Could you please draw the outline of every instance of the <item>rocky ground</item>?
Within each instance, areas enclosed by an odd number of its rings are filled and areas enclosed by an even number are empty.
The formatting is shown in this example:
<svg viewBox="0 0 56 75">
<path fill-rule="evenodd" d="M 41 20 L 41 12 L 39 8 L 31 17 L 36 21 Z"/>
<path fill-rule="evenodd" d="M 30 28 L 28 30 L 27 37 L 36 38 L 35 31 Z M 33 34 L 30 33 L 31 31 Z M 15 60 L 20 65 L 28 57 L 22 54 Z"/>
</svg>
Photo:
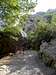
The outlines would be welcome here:
<svg viewBox="0 0 56 75">
<path fill-rule="evenodd" d="M 25 51 L 24 56 L 23 54 L 19 54 L 17 53 L 16 55 L 12 56 L 8 57 L 10 56 L 8 56 L 4 58 L 0 59 L 0 75 L 56 75 L 56 74 L 55 70 L 50 68 L 46 66 L 45 65 L 39 58 L 37 52 L 35 51 L 31 51 L 27 50 L 29 51 Z"/>
</svg>

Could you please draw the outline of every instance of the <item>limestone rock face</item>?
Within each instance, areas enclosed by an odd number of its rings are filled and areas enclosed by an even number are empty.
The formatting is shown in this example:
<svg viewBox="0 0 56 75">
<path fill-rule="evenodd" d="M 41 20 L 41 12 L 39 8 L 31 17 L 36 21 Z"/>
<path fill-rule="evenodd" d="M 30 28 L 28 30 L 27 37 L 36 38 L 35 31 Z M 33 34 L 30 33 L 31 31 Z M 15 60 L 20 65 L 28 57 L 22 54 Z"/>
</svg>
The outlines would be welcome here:
<svg viewBox="0 0 56 75">
<path fill-rule="evenodd" d="M 28 32 L 35 31 L 37 22 L 37 20 L 35 15 L 31 15 L 26 23 L 24 27 L 24 31 L 27 33 Z"/>
<path fill-rule="evenodd" d="M 40 57 L 43 59 L 44 63 L 45 63 L 49 66 L 56 68 L 56 39 L 53 39 L 55 40 L 51 40 L 48 44 L 47 42 L 43 42 L 40 47 Z"/>
</svg>

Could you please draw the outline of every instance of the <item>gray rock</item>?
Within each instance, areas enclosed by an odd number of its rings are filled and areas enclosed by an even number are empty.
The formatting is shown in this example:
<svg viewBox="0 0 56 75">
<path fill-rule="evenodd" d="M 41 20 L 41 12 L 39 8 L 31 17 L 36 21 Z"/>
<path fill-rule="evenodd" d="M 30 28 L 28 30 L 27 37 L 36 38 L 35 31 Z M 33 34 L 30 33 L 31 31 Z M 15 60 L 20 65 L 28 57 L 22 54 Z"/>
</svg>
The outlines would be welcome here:
<svg viewBox="0 0 56 75">
<path fill-rule="evenodd" d="M 56 39 L 52 40 L 50 41 L 52 42 L 46 43 L 48 42 L 43 42 L 40 47 L 40 53 L 42 53 L 42 56 L 40 57 L 42 57 L 44 62 L 47 63 L 48 63 L 53 67 L 55 67 L 56 69 Z M 51 65 L 51 64 L 52 64 L 53 65 Z"/>
<path fill-rule="evenodd" d="M 53 74 L 56 75 L 56 74 L 54 74 L 55 72 L 55 70 L 47 67 L 42 63 L 38 57 L 37 51 L 30 51 L 32 50 L 28 51 L 30 50 L 26 51 L 25 52 L 24 56 L 23 54 L 18 54 L 11 57 L 11 62 L 8 64 L 6 64 L 0 65 L 0 75 L 53 75 Z M 5 58 L 4 61 L 6 61 Z M 8 59 L 7 58 L 7 60 L 8 60 Z M 1 61 L 1 60 L 0 59 L 0 61 Z"/>
</svg>

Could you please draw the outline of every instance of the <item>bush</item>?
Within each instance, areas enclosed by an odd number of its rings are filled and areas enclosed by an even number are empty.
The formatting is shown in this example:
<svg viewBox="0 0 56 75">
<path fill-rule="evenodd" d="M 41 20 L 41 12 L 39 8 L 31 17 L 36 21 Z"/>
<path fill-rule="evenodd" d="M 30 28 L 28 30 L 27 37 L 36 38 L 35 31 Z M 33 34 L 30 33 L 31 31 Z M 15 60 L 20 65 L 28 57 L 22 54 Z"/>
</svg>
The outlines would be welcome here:
<svg viewBox="0 0 56 75">
<path fill-rule="evenodd" d="M 56 38 L 56 26 L 54 26 L 45 22 L 39 22 L 37 27 L 35 31 L 36 32 L 32 32 L 28 33 L 29 38 L 31 41 L 31 43 L 32 47 L 31 45 L 32 49 L 37 50 L 41 49 L 40 48 L 41 43 L 43 40 L 47 42 L 48 42 L 52 41 L 50 40 Z"/>
</svg>

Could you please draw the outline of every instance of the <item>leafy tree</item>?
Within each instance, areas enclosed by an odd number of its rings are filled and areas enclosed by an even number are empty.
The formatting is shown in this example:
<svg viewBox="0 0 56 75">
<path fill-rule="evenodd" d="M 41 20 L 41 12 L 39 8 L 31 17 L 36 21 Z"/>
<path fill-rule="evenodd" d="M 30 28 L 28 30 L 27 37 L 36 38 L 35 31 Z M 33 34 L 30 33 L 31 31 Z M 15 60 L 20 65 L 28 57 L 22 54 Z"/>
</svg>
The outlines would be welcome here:
<svg viewBox="0 0 56 75">
<path fill-rule="evenodd" d="M 6 53 L 4 52 L 9 52 L 10 50 L 14 50 L 10 48 L 13 47 L 16 45 L 16 42 L 20 35 L 19 33 L 25 23 L 26 20 L 28 16 L 28 11 L 29 11 L 34 7 L 36 6 L 36 2 L 33 2 L 33 0 L 0 0 L 0 21 L 1 19 L 3 23 L 0 29 L 0 55 Z"/>
<path fill-rule="evenodd" d="M 16 35 L 17 32 L 17 35 L 22 28 L 25 23 L 25 22 L 27 19 L 28 15 L 28 11 L 34 7 L 36 6 L 37 0 L 34 2 L 31 0 L 0 0 L 0 19 L 2 20 L 3 24 L 0 29 L 0 31 L 13 33 L 14 34 Z"/>
</svg>

